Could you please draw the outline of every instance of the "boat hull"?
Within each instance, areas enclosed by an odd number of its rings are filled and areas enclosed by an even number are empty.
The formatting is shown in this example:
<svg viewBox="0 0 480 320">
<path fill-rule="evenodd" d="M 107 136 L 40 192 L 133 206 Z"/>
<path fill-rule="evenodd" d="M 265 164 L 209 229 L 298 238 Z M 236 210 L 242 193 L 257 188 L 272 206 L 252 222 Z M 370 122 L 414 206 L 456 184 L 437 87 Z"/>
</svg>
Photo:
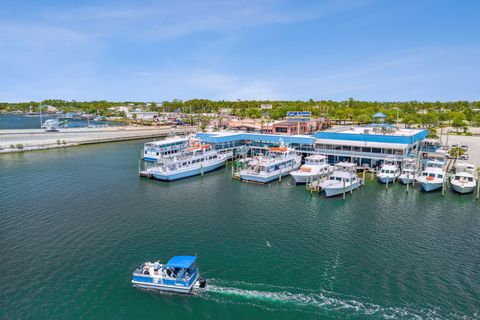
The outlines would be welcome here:
<svg viewBox="0 0 480 320">
<path fill-rule="evenodd" d="M 322 178 L 326 174 L 301 174 L 293 172 L 290 173 L 290 174 L 293 178 L 295 183 L 298 184 L 306 184 L 304 183 L 311 182 L 313 178 L 314 179 Z"/>
<path fill-rule="evenodd" d="M 413 176 L 413 175 L 409 177 L 406 176 L 402 177 L 402 176 L 399 178 L 400 182 L 405 185 L 408 184 L 412 184 L 415 180 Z"/>
<path fill-rule="evenodd" d="M 240 179 L 242 180 L 265 184 L 274 181 L 279 180 L 280 176 L 280 172 L 272 175 L 266 176 L 250 174 L 246 173 L 248 174 L 240 174 Z M 281 173 L 282 178 L 283 177 L 289 175 L 291 171 L 286 171 Z"/>
<path fill-rule="evenodd" d="M 394 182 L 394 179 L 396 182 L 397 178 L 396 177 L 390 176 L 379 176 L 378 179 L 379 182 L 384 184 L 389 183 L 389 184 Z"/>
<path fill-rule="evenodd" d="M 181 171 L 183 172 L 173 173 L 169 172 L 165 173 L 157 171 L 152 170 L 151 174 L 155 179 L 163 181 L 173 181 L 183 179 L 194 176 L 199 175 L 203 173 L 207 173 L 223 167 L 225 163 L 223 159 L 216 163 L 210 164 L 202 168 L 200 167 L 196 167 L 189 170 Z"/>
<path fill-rule="evenodd" d="M 455 184 L 452 182 L 451 184 L 454 191 L 458 193 L 464 194 L 473 192 L 476 186 L 474 185 L 469 185 L 467 186 L 463 185 L 459 185 Z"/>
<path fill-rule="evenodd" d="M 436 190 L 440 188 L 442 188 L 443 183 L 437 183 L 427 182 L 423 182 L 422 185 L 422 189 L 426 192 L 430 192 Z"/>
<path fill-rule="evenodd" d="M 323 189 L 325 193 L 326 197 L 331 197 L 343 194 L 343 193 L 345 189 L 345 193 L 349 192 L 356 189 L 360 186 L 361 186 L 363 182 L 360 180 L 357 181 L 351 185 L 345 186 L 345 188 L 342 187 L 344 186 L 336 187 L 328 187 L 328 186 L 324 188 Z"/>
</svg>

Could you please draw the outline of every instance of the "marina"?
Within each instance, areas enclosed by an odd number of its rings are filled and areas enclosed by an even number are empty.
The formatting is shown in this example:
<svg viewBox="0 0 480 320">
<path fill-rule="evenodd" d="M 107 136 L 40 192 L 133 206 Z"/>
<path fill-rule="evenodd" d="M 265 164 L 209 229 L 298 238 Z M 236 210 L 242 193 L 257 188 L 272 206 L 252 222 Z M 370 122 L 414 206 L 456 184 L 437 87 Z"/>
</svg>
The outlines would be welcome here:
<svg viewBox="0 0 480 320">
<path fill-rule="evenodd" d="M 406 194 L 406 186 L 390 183 L 387 191 L 367 170 L 364 186 L 346 194 L 346 199 L 311 195 L 303 186 L 294 186 L 289 177 L 266 185 L 249 184 L 231 180 L 231 162 L 224 168 L 206 174 L 169 183 L 139 178 L 136 170 L 139 153 L 146 141 L 126 141 L 28 153 L 7 154 L 0 156 L 0 166 L 10 170 L 0 170 L 0 181 L 3 187 L 0 229 L 0 242 L 5 258 L 2 263 L 3 280 L 0 284 L 0 305 L 3 313 L 15 318 L 109 318 L 113 313 L 124 318 L 169 316 L 201 318 L 238 318 L 247 314 L 256 318 L 428 318 L 433 314 L 438 318 L 459 319 L 474 318 L 479 306 L 476 298 L 480 289 L 477 282 L 480 218 L 475 194 L 425 193 L 418 184 Z M 166 264 L 171 257 L 182 253 L 197 254 L 199 271 L 208 281 L 206 290 L 187 297 L 131 288 L 132 272 L 145 262 Z M 19 265 L 36 280 L 18 275 Z M 292 274 L 308 275 L 292 282 Z M 459 254 L 467 242 L 469 249 Z M 31 188 L 20 189 L 27 183 Z"/>
</svg>

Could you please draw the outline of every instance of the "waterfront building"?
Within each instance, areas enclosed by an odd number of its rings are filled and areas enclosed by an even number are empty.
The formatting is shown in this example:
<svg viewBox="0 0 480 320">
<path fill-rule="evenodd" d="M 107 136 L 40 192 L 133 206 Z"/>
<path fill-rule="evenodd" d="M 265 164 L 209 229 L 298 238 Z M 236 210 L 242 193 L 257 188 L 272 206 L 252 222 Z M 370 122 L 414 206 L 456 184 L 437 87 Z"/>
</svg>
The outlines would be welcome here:
<svg viewBox="0 0 480 320">
<path fill-rule="evenodd" d="M 395 161 L 401 161 L 411 155 L 415 155 L 420 151 L 420 142 L 427 137 L 428 133 L 427 129 L 400 129 L 387 124 L 372 124 L 364 127 L 354 127 L 318 132 L 315 135 L 315 145 L 314 149 L 318 153 L 327 155 L 330 163 L 335 163 L 341 161 L 347 161 L 355 163 L 360 166 L 377 167 L 387 159 Z"/>
<path fill-rule="evenodd" d="M 424 129 L 399 129 L 386 124 L 375 124 L 363 127 L 342 128 L 335 130 L 318 132 L 313 135 L 288 135 L 222 131 L 206 133 L 197 133 L 197 137 L 205 143 L 211 144 L 214 149 L 229 149 L 235 153 L 237 149 L 247 146 L 255 153 L 263 152 L 271 147 L 278 146 L 283 143 L 293 148 L 298 152 L 306 156 L 314 153 L 326 155 L 330 164 L 342 161 L 352 162 L 360 166 L 377 167 L 387 159 L 401 162 L 409 156 L 416 156 L 420 150 L 421 142 L 428 136 L 428 131 Z"/>
</svg>

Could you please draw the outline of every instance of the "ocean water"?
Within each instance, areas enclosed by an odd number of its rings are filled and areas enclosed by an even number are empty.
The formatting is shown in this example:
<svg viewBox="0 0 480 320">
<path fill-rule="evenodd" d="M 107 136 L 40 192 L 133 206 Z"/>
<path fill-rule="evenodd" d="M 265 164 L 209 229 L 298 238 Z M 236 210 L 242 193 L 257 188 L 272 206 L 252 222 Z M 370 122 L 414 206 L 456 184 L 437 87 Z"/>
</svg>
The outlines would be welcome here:
<svg viewBox="0 0 480 320">
<path fill-rule="evenodd" d="M 143 141 L 134 141 L 49 150 L 37 152 L 0 155 L 0 319 L 134 319 L 138 318 L 187 319 L 480 319 L 480 205 L 473 195 L 426 193 L 416 190 L 407 194 L 401 185 L 384 186 L 370 180 L 363 189 L 347 196 L 345 202 L 340 198 L 326 199 L 291 184 L 289 179 L 267 185 L 248 184 L 231 179 L 229 167 L 202 176 L 169 183 L 137 177 L 138 157 Z M 208 290 L 193 296 L 162 294 L 133 288 L 130 283 L 132 270 L 145 260 L 160 259 L 164 261 L 176 254 L 197 254 L 200 271 L 208 282 Z"/>
</svg>

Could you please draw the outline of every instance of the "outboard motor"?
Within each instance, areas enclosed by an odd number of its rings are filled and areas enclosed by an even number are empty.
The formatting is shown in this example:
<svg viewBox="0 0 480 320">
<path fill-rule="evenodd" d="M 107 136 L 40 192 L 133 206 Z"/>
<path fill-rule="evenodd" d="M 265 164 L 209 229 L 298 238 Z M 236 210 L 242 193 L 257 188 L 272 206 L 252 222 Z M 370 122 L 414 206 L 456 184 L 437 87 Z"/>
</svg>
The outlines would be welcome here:
<svg viewBox="0 0 480 320">
<path fill-rule="evenodd" d="M 202 277 L 201 276 L 198 280 L 199 286 L 199 288 L 205 288 L 206 286 L 206 279 L 205 279 Z"/>
</svg>

